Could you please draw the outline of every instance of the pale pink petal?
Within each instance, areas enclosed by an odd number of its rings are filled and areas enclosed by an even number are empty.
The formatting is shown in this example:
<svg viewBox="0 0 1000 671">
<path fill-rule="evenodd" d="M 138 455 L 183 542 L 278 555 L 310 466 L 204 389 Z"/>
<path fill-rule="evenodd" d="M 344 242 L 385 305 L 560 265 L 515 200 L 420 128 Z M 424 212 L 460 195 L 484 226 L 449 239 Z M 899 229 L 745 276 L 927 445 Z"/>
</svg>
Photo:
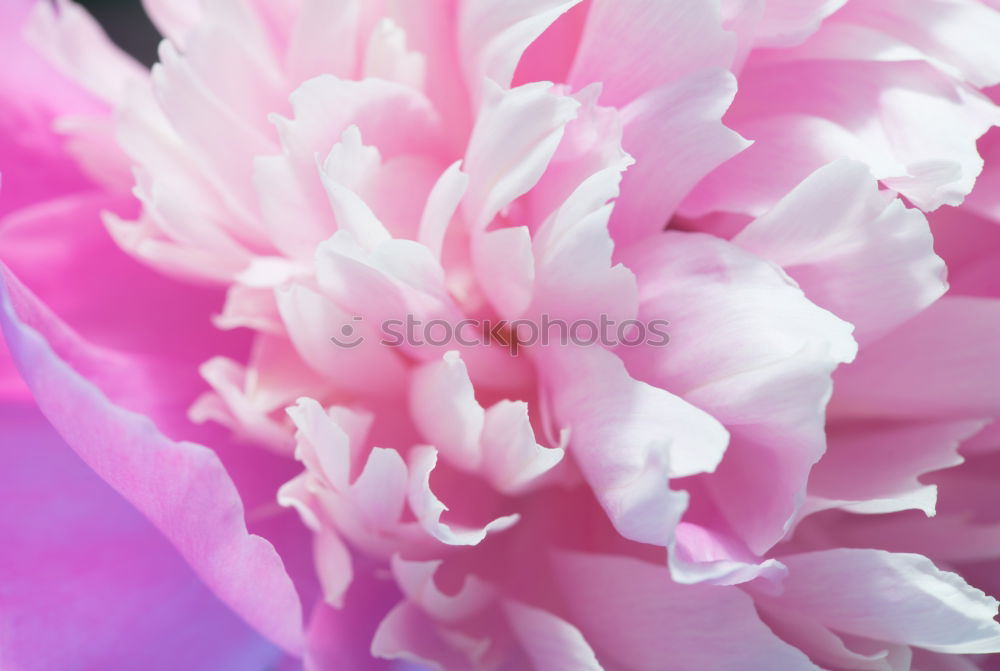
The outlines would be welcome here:
<svg viewBox="0 0 1000 671">
<path fill-rule="evenodd" d="M 576 88 L 595 82 L 603 82 L 604 88 L 602 103 L 622 105 L 659 86 L 679 80 L 699 70 L 730 67 L 735 49 L 734 35 L 723 31 L 718 3 L 692 0 L 594 0 L 591 5 L 580 46 L 568 82 Z"/>
<path fill-rule="evenodd" d="M 474 100 L 478 101 L 480 91 L 486 79 L 504 87 L 509 87 L 519 61 L 526 48 L 546 30 L 555 20 L 581 0 L 466 0 L 460 4 L 458 35 L 461 62 L 465 70 L 469 88 L 473 93 Z"/>
<path fill-rule="evenodd" d="M 678 206 L 695 184 L 718 166 L 750 145 L 740 135 L 723 125 L 721 119 L 736 93 L 736 80 L 725 70 L 710 70 L 646 91 L 622 109 L 624 129 L 623 146 L 637 161 L 624 176 L 621 193 L 612 218 L 612 232 L 619 246 L 663 230 Z"/>
<path fill-rule="evenodd" d="M 479 287 L 499 314 L 510 317 L 519 317 L 525 312 L 531 303 L 535 288 L 535 259 L 530 231 L 525 225 L 485 232 L 473 238 L 472 251 Z"/>
<path fill-rule="evenodd" d="M 430 476 L 437 463 L 437 450 L 429 446 L 416 446 L 411 449 L 409 457 L 410 479 L 408 498 L 410 508 L 425 531 L 440 542 L 449 545 L 476 545 L 485 539 L 488 534 L 501 532 L 516 524 L 521 517 L 516 514 L 496 518 L 481 528 L 470 528 L 458 525 L 450 525 L 441 521 L 442 514 L 449 509 L 439 500 L 430 487 Z"/>
<path fill-rule="evenodd" d="M 346 128 L 320 165 L 320 174 L 324 181 L 334 183 L 355 192 L 361 192 L 367 182 L 373 179 L 381 166 L 381 154 L 376 147 L 365 145 L 359 129 L 355 124 Z"/>
<path fill-rule="evenodd" d="M 357 0 L 303 0 L 290 36 L 285 58 L 285 65 L 290 81 L 300 82 L 324 74 L 330 74 L 347 79 L 354 76 L 357 66 L 361 3 Z"/>
<path fill-rule="evenodd" d="M 686 505 L 687 495 L 670 489 L 669 479 L 713 470 L 718 464 L 728 443 L 728 433 L 714 418 L 670 393 L 633 379 L 618 358 L 599 346 L 586 347 L 555 347 L 543 352 L 544 357 L 539 362 L 545 386 L 551 399 L 555 421 L 569 432 L 569 450 L 599 500 L 620 533 L 631 540 L 665 546 L 671 542 L 675 527 Z"/>
<path fill-rule="evenodd" d="M 419 240 L 423 212 L 428 205 L 431 193 L 446 166 L 445 162 L 435 157 L 404 155 L 387 160 L 359 194 L 371 205 L 373 211 L 394 237 Z"/>
<path fill-rule="evenodd" d="M 796 280 L 809 299 L 855 325 L 855 338 L 862 344 L 870 342 L 920 312 L 946 291 L 944 262 L 935 254 L 930 228 L 920 211 L 908 209 L 890 192 L 880 192 L 866 165 L 849 161 L 838 161 L 818 170 L 788 194 L 777 205 L 732 238 L 733 242 L 776 264 Z"/>
<path fill-rule="evenodd" d="M 918 0 L 911 2 L 896 0 L 877 0 L 864 3 L 851 2 L 830 21 L 818 35 L 801 49 L 802 56 L 850 59 L 867 58 L 919 58 L 928 61 L 949 74 L 965 80 L 978 87 L 990 86 L 1000 82 L 1000 49 L 993 37 L 1000 28 L 1000 12 L 987 8 L 980 3 L 961 0 Z"/>
<path fill-rule="evenodd" d="M 391 569 L 399 587 L 408 599 L 434 618 L 444 622 L 458 622 L 477 613 L 493 603 L 496 597 L 496 588 L 474 576 L 468 576 L 458 590 L 453 593 L 442 592 L 435 582 L 435 574 L 442 563 L 440 560 L 430 561 L 408 561 L 395 554 L 391 562 Z"/>
<path fill-rule="evenodd" d="M 512 600 L 506 600 L 503 605 L 508 621 L 515 635 L 536 669 L 544 669 L 548 671 L 603 671 L 604 667 L 599 663 L 592 649 L 578 629 L 568 622 L 549 612 Z"/>
<path fill-rule="evenodd" d="M 458 50 L 458 0 L 447 0 L 434 3 L 396 3 L 393 7 L 393 17 L 405 31 L 408 45 L 412 50 L 422 53 L 426 59 L 426 73 L 424 91 L 440 112 L 448 141 L 460 153 L 466 142 L 472 125 L 472 109 L 469 104 L 462 64 L 456 57 Z"/>
<path fill-rule="evenodd" d="M 350 480 L 354 462 L 351 437 L 344 430 L 317 401 L 307 398 L 301 398 L 295 406 L 287 408 L 287 412 L 297 428 L 296 437 L 298 444 L 299 457 L 314 470 L 322 474 L 326 481 L 337 491 L 346 491 Z"/>
<path fill-rule="evenodd" d="M 480 466 L 483 456 L 479 445 L 485 421 L 485 412 L 475 399 L 473 386 L 466 368 L 457 351 L 450 351 L 439 361 L 424 364 L 414 372 L 410 379 L 410 406 L 414 421 L 426 441 L 436 447 L 441 455 L 455 466 L 468 470 L 475 470 Z"/>
<path fill-rule="evenodd" d="M 451 647 L 442 637 L 432 619 L 411 602 L 404 601 L 391 610 L 379 625 L 371 644 L 371 654 L 378 658 L 404 660 L 413 662 L 430 671 L 461 671 L 470 668 L 470 661 L 467 657 Z"/>
<path fill-rule="evenodd" d="M 131 82 L 142 82 L 149 76 L 139 63 L 112 43 L 96 21 L 82 8 L 70 0 L 59 0 L 55 3 L 36 2 L 32 15 L 25 29 L 30 42 L 62 71 L 98 97 L 113 104 L 121 100 L 125 89 Z"/>
<path fill-rule="evenodd" d="M 537 39 L 524 51 L 518 64 L 512 84 L 517 85 L 535 81 L 564 82 L 568 80 L 568 75 L 577 51 L 589 8 L 589 2 L 582 2 L 575 5 L 561 16 Z"/>
<path fill-rule="evenodd" d="M 742 42 L 747 40 L 753 48 L 771 47 L 790 47 L 799 44 L 817 31 L 827 18 L 846 4 L 845 0 L 724 0 L 723 11 L 727 19 L 727 25 L 739 24 L 743 30 L 736 30 Z M 750 15 L 749 20 L 742 15 Z"/>
<path fill-rule="evenodd" d="M 771 558 L 763 560 L 752 552 L 744 541 L 735 537 L 723 519 L 702 515 L 695 515 L 689 510 L 686 517 L 697 521 L 683 521 L 678 524 L 674 545 L 669 548 L 668 563 L 673 581 L 685 584 L 705 583 L 717 585 L 736 585 L 760 578 L 779 585 L 787 571 L 778 559 Z"/>
<path fill-rule="evenodd" d="M 401 393 L 399 389 L 405 370 L 405 365 L 393 349 L 379 343 L 381 336 L 376 325 L 342 308 L 316 290 L 302 284 L 292 284 L 276 291 L 277 306 L 283 323 L 298 353 L 311 368 L 338 389 L 377 395 L 393 395 Z"/>
<path fill-rule="evenodd" d="M 321 172 L 321 179 L 338 226 L 339 230 L 350 234 L 360 247 L 370 251 L 380 244 L 391 239 L 390 234 L 364 200 L 354 191 L 335 181 L 325 172 Z"/>
<path fill-rule="evenodd" d="M 703 479 L 723 517 L 754 553 L 762 554 L 782 537 L 802 500 L 809 470 L 825 451 L 824 408 L 832 390 L 831 373 L 838 364 L 852 359 L 855 349 L 848 324 L 809 302 L 799 289 L 774 266 L 726 242 L 706 235 L 669 232 L 625 252 L 622 259 L 637 275 L 641 298 L 640 321 L 668 320 L 669 343 L 664 346 L 619 347 L 631 375 L 677 394 L 722 422 L 732 434 L 732 442 L 716 472 Z"/>
<path fill-rule="evenodd" d="M 292 446 L 291 433 L 280 417 L 271 416 L 279 407 L 262 406 L 248 387 L 250 375 L 247 369 L 236 361 L 223 357 L 216 357 L 202 364 L 199 369 L 202 376 L 213 390 L 199 397 L 190 408 L 188 415 L 194 423 L 216 422 L 230 429 L 238 439 L 264 445 L 280 453 L 290 454 Z"/>
<path fill-rule="evenodd" d="M 846 669 L 862 671 L 897 671 L 909 668 L 913 653 L 908 646 L 843 635 L 833 632 L 814 619 L 802 616 L 794 611 L 762 607 L 759 611 L 762 618 L 782 639 L 807 653 L 813 661 L 827 668 Z"/>
<path fill-rule="evenodd" d="M 601 83 L 586 86 L 571 96 L 580 104 L 575 118 L 568 123 L 558 146 L 542 176 L 536 184 L 510 212 L 516 216 L 517 222 L 528 226 L 533 232 L 553 213 L 588 179 L 600 172 L 615 169 L 620 173 L 635 161 L 622 149 L 622 124 L 620 110 L 600 105 Z"/>
<path fill-rule="evenodd" d="M 955 296 L 943 298 L 890 334 L 865 348 L 854 364 L 837 371 L 836 392 L 829 411 L 839 417 L 889 417 L 926 419 L 961 419 L 993 416 L 1000 401 L 1000 388 L 994 382 L 1000 375 L 994 335 L 1000 327 L 1000 301 Z M 914 361 L 922 362 L 920 366 L 913 366 Z"/>
<path fill-rule="evenodd" d="M 529 405 L 523 402 L 503 400 L 487 409 L 481 442 L 484 464 L 485 476 L 501 493 L 520 494 L 548 482 L 565 456 L 565 439 L 553 447 L 544 447 L 538 443 L 529 418 Z"/>
<path fill-rule="evenodd" d="M 449 351 L 442 360 L 424 364 L 413 373 L 410 385 L 411 398 L 410 405 L 414 421 L 425 440 L 434 445 L 450 464 L 464 470 L 479 474 L 499 491 L 506 493 L 520 492 L 535 485 L 561 461 L 565 451 L 562 446 L 547 449 L 538 444 L 528 416 L 527 403 L 502 400 L 485 410 L 476 400 L 473 386 L 464 363 L 456 351 Z"/>
<path fill-rule="evenodd" d="M 608 222 L 613 206 L 608 202 L 617 195 L 621 172 L 629 163 L 619 161 L 619 165 L 599 171 L 583 181 L 539 229 L 532 242 L 535 257 L 533 298 L 528 310 L 529 316 L 544 315 L 570 323 L 584 318 L 596 322 L 602 317 L 619 324 L 634 318 L 638 301 L 635 277 L 627 267 L 612 263 L 614 244 L 608 232 Z"/>
<path fill-rule="evenodd" d="M 780 669 L 790 671 L 819 671 L 803 653 L 780 640 L 759 620 L 751 598 L 738 588 L 674 584 L 666 567 L 629 558 L 612 556 L 560 553 L 553 558 L 556 574 L 574 623 L 598 653 L 624 668 L 652 671 L 662 669 L 665 658 L 678 668 L 742 671 L 749 669 Z"/>
<path fill-rule="evenodd" d="M 248 328 L 260 332 L 274 335 L 281 334 L 283 330 L 277 304 L 273 291 L 236 284 L 227 289 L 225 302 L 220 313 L 213 316 L 212 323 L 221 330 L 230 330 L 240 328 Z"/>
<path fill-rule="evenodd" d="M 445 319 L 454 324 L 462 318 L 446 286 L 444 272 L 439 262 L 425 246 L 410 240 L 390 239 L 366 249 L 349 231 L 339 231 L 316 249 L 316 267 L 317 281 L 324 294 L 354 314 L 362 316 L 383 331 L 388 343 L 417 356 L 433 358 L 440 355 L 440 348 L 401 339 L 393 343 L 393 329 L 385 330 L 395 324 L 401 326 L 407 320 L 419 320 L 425 324 L 434 319 Z"/>
<path fill-rule="evenodd" d="M 426 71 L 426 59 L 422 53 L 408 50 L 405 33 L 402 28 L 390 19 L 385 18 L 378 23 L 372 33 L 365 52 L 363 71 L 365 78 L 372 77 L 398 82 L 412 87 L 418 90 L 423 90 Z"/>
<path fill-rule="evenodd" d="M 192 156 L 174 132 L 148 87 L 132 87 L 118 110 L 117 142 L 137 166 L 137 195 L 145 206 L 145 212 L 138 222 L 129 224 L 112 217 L 108 223 L 110 231 L 122 247 L 140 258 L 184 275 L 228 278 L 243 268 L 249 259 L 249 251 L 238 241 L 233 228 L 241 219 L 230 212 L 230 205 L 206 176 L 204 166 Z"/>
<path fill-rule="evenodd" d="M 216 357 L 204 363 L 199 369 L 203 378 L 211 385 L 215 393 L 202 397 L 201 402 L 216 394 L 223 401 L 227 416 L 218 416 L 214 413 L 207 417 L 199 417 L 198 402 L 188 412 L 196 422 L 212 419 L 231 428 L 234 434 L 244 439 L 255 440 L 287 456 L 291 453 L 291 430 L 283 410 L 303 394 L 320 395 L 325 389 L 325 380 L 317 375 L 303 362 L 290 342 L 282 336 L 273 336 L 262 334 L 255 339 L 246 366 L 225 357 Z"/>
<path fill-rule="evenodd" d="M 800 42 L 808 35 L 818 30 L 822 22 L 846 4 L 846 0 L 811 0 L 804 2 L 793 0 L 768 0 L 763 16 L 755 37 L 756 46 L 788 46 Z"/>
<path fill-rule="evenodd" d="M 188 53 L 182 55 L 167 41 L 160 46 L 160 63 L 154 66 L 151 76 L 154 91 L 161 110 L 186 151 L 191 151 L 195 158 L 216 174 L 225 176 L 224 180 L 215 180 L 217 190 L 229 210 L 243 222 L 237 234 L 252 248 L 264 248 L 266 240 L 259 221 L 248 208 L 255 200 L 252 177 L 254 156 L 275 153 L 278 144 L 266 124 L 252 124 L 234 112 L 217 88 L 205 79 L 205 73 Z M 237 91 L 234 96 L 241 98 L 246 94 Z"/>
<path fill-rule="evenodd" d="M 363 470 L 351 487 L 351 497 L 361 517 L 361 522 L 367 522 L 373 529 L 386 529 L 399 522 L 403 514 L 406 497 L 406 486 L 407 470 L 402 458 L 395 450 L 376 447 L 372 449 Z"/>
<path fill-rule="evenodd" d="M 302 164 L 303 169 L 311 171 L 314 167 L 314 154 L 332 147 L 350 125 L 357 125 L 365 142 L 377 147 L 385 160 L 402 153 L 427 153 L 433 155 L 441 151 L 439 119 L 428 100 L 419 92 L 397 83 L 378 80 L 355 81 L 339 79 L 329 75 L 321 75 L 305 82 L 290 95 L 295 119 L 275 118 L 283 145 L 291 157 Z"/>
<path fill-rule="evenodd" d="M 621 175 L 633 162 L 622 150 L 620 120 L 616 111 L 596 105 L 599 86 L 591 86 L 574 96 L 580 105 L 577 117 L 568 123 L 557 148 L 543 174 L 533 189 L 512 205 L 525 225 L 498 229 L 473 236 L 472 251 L 479 285 L 500 315 L 509 318 L 528 316 L 538 317 L 539 312 L 549 310 L 549 317 L 594 317 L 602 308 L 616 314 L 620 310 L 628 314 L 634 301 L 628 297 L 630 278 L 621 268 L 609 270 L 611 245 L 606 229 L 610 203 L 618 194 Z M 594 289 L 595 301 L 584 306 L 577 295 L 568 296 L 570 283 L 582 280 Z M 534 296 L 533 315 L 525 314 Z"/>
<path fill-rule="evenodd" d="M 160 57 L 163 62 L 165 53 L 176 54 L 168 68 L 174 70 L 171 76 L 184 92 L 191 95 L 190 99 L 169 99 L 161 96 L 159 101 L 162 109 L 185 107 L 189 113 L 202 112 L 202 125 L 209 126 L 228 121 L 263 134 L 273 142 L 273 132 L 269 127 L 267 115 L 271 113 L 284 113 L 288 111 L 290 85 L 284 78 L 272 46 L 275 37 L 272 24 L 275 17 L 265 10 L 268 3 L 242 2 L 231 0 L 203 2 L 204 15 L 183 38 L 183 44 L 167 41 L 160 44 Z M 189 145 L 188 150 L 198 154 L 201 148 Z M 184 128 L 178 126 L 177 131 L 185 136 Z"/>
<path fill-rule="evenodd" d="M 469 188 L 462 204 L 462 211 L 474 229 L 483 229 L 511 202 L 531 189 L 539 180 L 560 143 L 566 126 L 576 115 L 580 104 L 576 99 L 556 93 L 548 83 L 529 84 L 510 90 L 504 90 L 490 81 L 485 88 L 481 108 L 466 152 L 462 170 L 470 176 Z"/>
<path fill-rule="evenodd" d="M 330 168 L 336 163 L 338 181 L 344 181 L 348 172 L 351 180 L 365 181 L 363 173 L 371 169 L 372 153 L 359 146 L 359 141 L 376 148 L 383 161 L 410 154 L 437 156 L 441 154 L 442 130 L 437 112 L 420 92 L 398 83 L 381 80 L 353 81 L 322 75 L 302 83 L 291 95 L 293 119 L 271 116 L 281 139 L 282 155 L 256 158 L 256 178 L 261 199 L 262 212 L 274 244 L 293 257 L 308 258 L 317 244 L 337 229 L 317 168 L 317 154 L 325 159 L 332 155 Z M 289 220 L 296 222 L 289 232 Z"/>
<path fill-rule="evenodd" d="M 877 514 L 917 507 L 930 517 L 936 513 L 937 486 L 921 482 L 918 478 L 927 473 L 963 463 L 957 449 L 964 440 L 981 430 L 986 422 L 973 420 L 955 422 L 888 424 L 830 425 L 827 454 L 813 469 L 809 482 L 810 506 L 838 506 L 853 512 Z"/>
<path fill-rule="evenodd" d="M 322 588 L 324 601 L 334 608 L 343 608 L 345 595 L 353 579 L 353 567 L 349 550 L 338 535 L 330 530 L 324 530 L 315 534 L 313 539 L 314 557 L 317 575 Z"/>
<path fill-rule="evenodd" d="M 934 651 L 952 653 L 983 653 L 1000 651 L 1000 624 L 994 621 L 997 611 L 997 601 L 969 586 L 957 574 L 940 571 L 924 556 L 870 550 L 837 549 L 782 557 L 789 569 L 782 594 L 775 597 L 759 597 L 766 603 L 779 603 L 781 607 L 794 610 L 804 617 L 811 617 L 833 630 L 847 634 L 915 646 Z"/>
<path fill-rule="evenodd" d="M 715 171 L 692 192 L 682 209 L 689 215 L 721 210 L 761 214 L 810 173 L 834 159 L 848 157 L 867 163 L 876 177 L 922 209 L 931 211 L 944 204 L 957 205 L 971 189 L 984 163 L 975 149 L 975 140 L 1000 119 L 1000 113 L 985 97 L 920 62 L 886 62 L 803 60 L 747 66 L 740 79 L 740 92 L 727 116 L 727 124 L 756 144 Z M 840 95 L 850 89 L 851 96 Z"/>
<path fill-rule="evenodd" d="M 468 186 L 469 176 L 460 170 L 461 163 L 457 162 L 447 168 L 440 176 L 429 194 L 420 221 L 418 241 L 431 250 L 432 254 L 440 260 L 445 239 L 450 225 Z"/>
</svg>

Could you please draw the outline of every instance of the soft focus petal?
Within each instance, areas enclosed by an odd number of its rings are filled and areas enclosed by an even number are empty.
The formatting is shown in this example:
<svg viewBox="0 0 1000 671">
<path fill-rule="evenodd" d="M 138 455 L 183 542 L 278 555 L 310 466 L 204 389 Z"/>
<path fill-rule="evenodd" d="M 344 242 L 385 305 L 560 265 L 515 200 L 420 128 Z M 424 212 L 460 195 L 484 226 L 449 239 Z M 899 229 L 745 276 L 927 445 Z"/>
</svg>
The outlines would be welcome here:
<svg viewBox="0 0 1000 671">
<path fill-rule="evenodd" d="M 836 158 L 851 158 L 868 163 L 874 175 L 922 209 L 933 210 L 944 204 L 956 205 L 969 193 L 984 164 L 975 147 L 976 140 L 1000 119 L 997 108 L 977 92 L 918 62 L 815 61 L 803 59 L 747 67 L 740 79 L 740 92 L 726 118 L 728 125 L 755 144 L 702 181 L 686 201 L 683 210 L 690 215 L 720 210 L 760 214 L 810 173 Z M 849 89 L 850 96 L 839 95 Z"/>
<path fill-rule="evenodd" d="M 569 449 L 615 526 L 624 537 L 641 542 L 667 546 L 686 505 L 686 494 L 670 490 L 669 478 L 714 470 L 727 446 L 728 434 L 713 417 L 666 391 L 633 379 L 615 356 L 599 347 L 553 348 L 541 363 L 557 423 L 569 431 Z"/>
<path fill-rule="evenodd" d="M 729 73 L 721 69 L 695 74 L 676 82 L 650 90 L 623 108 L 624 133 L 623 146 L 636 158 L 636 164 L 625 176 L 612 220 L 612 232 L 618 244 L 626 244 L 664 229 L 677 207 L 694 185 L 706 175 L 749 145 L 745 140 L 722 124 L 721 118 L 735 94 L 735 81 Z"/>
<path fill-rule="evenodd" d="M 32 670 L 75 668 L 133 669 L 197 669 L 212 670 L 262 668 L 276 663 L 282 653 L 259 636 L 214 596 L 170 543 L 153 525 L 78 459 L 39 412 L 30 406 L 9 406 L 0 411 L 5 441 L 2 457 L 4 512 L 0 518 L 5 547 L 0 553 L 0 568 L 4 575 L 4 606 L 0 621 L 0 659 L 6 668 Z"/>
<path fill-rule="evenodd" d="M 855 337 L 862 344 L 879 337 L 927 307 L 946 291 L 944 262 L 934 253 L 931 232 L 921 212 L 908 209 L 890 193 L 879 192 L 866 166 L 858 163 L 840 160 L 815 172 L 762 217 L 758 218 L 732 239 L 735 243 L 781 266 L 814 302 L 855 325 Z"/>
<path fill-rule="evenodd" d="M 666 567 L 625 558 L 598 555 L 560 554 L 554 560 L 560 585 L 566 596 L 568 607 L 581 630 L 598 652 L 625 668 L 644 670 L 662 669 L 663 659 L 668 659 L 679 668 L 712 668 L 720 671 L 765 668 L 778 668 L 790 671 L 818 671 L 802 652 L 784 643 L 759 620 L 750 597 L 736 587 L 717 587 L 672 584 Z"/>
<path fill-rule="evenodd" d="M 1000 365 L 993 336 L 1000 323 L 1000 302 L 983 298 L 944 297 L 916 317 L 864 350 L 854 365 L 837 372 L 837 391 L 830 410 L 840 416 L 867 417 L 871 416 L 950 419 L 993 416 L 1000 402 L 998 386 L 993 382 L 1000 373 L 994 371 Z M 919 368 L 912 365 L 914 361 L 921 361 Z"/>
<path fill-rule="evenodd" d="M 504 604 L 507 615 L 515 634 L 520 640 L 536 669 L 550 669 L 554 671 L 600 671 L 604 669 L 598 661 L 589 645 L 580 632 L 569 623 L 546 611 L 513 601 L 509 601 Z"/>
<path fill-rule="evenodd" d="M 577 88 L 593 82 L 604 82 L 604 104 L 622 105 L 659 86 L 676 81 L 699 70 L 729 67 L 734 53 L 735 39 L 722 29 L 718 1 L 670 0 L 659 2 L 652 0 L 594 0 L 591 5 L 579 49 L 568 82 Z"/>
<path fill-rule="evenodd" d="M 783 607 L 796 610 L 803 616 L 813 617 L 831 629 L 848 634 L 911 645 L 934 651 L 953 653 L 983 653 L 1000 651 L 1000 624 L 993 620 L 997 613 L 997 601 L 967 585 L 959 576 L 939 570 L 925 557 L 868 550 L 837 549 L 782 557 L 789 569 L 782 594 L 773 599 Z M 770 596 L 762 602 L 772 603 Z"/>
<path fill-rule="evenodd" d="M 812 471 L 809 483 L 809 494 L 814 500 L 811 505 L 823 507 L 834 505 L 859 513 L 886 513 L 913 507 L 922 510 L 930 517 L 936 510 L 937 488 L 932 484 L 925 484 L 918 479 L 922 475 L 962 463 L 958 450 L 961 443 L 982 429 L 985 421 L 967 420 L 963 421 L 929 423 L 919 422 L 896 425 L 888 423 L 873 424 L 864 422 L 830 427 L 827 453 Z"/>
<path fill-rule="evenodd" d="M 2 327 L 8 344 L 40 407 L 69 445 L 114 488 L 152 520 L 217 595 L 256 628 L 285 648 L 295 651 L 300 644 L 300 609 L 298 598 L 276 552 L 266 540 L 246 533 L 240 499 L 215 454 L 199 445 L 169 442 L 148 419 L 113 406 L 96 387 L 58 358 L 38 331 L 58 333 L 60 327 L 34 303 L 30 294 L 4 269 Z"/>
<path fill-rule="evenodd" d="M 751 550 L 761 555 L 784 535 L 803 497 L 808 472 L 825 450 L 824 409 L 832 390 L 831 373 L 838 364 L 852 359 L 855 348 L 848 325 L 810 302 L 776 267 L 726 242 L 705 235 L 667 232 L 654 241 L 633 247 L 622 258 L 637 274 L 641 297 L 640 320 L 668 319 L 670 341 L 664 346 L 619 347 L 631 373 L 650 384 L 667 389 L 708 412 L 731 431 L 732 442 L 716 472 L 702 479 L 723 516 Z"/>
<path fill-rule="evenodd" d="M 459 26 L 459 41 L 462 54 L 461 62 L 466 71 L 470 89 L 477 94 L 486 79 L 509 87 L 522 52 L 562 14 L 577 4 L 580 0 L 485 0 L 477 1 L 473 0 L 461 3 Z"/>
</svg>

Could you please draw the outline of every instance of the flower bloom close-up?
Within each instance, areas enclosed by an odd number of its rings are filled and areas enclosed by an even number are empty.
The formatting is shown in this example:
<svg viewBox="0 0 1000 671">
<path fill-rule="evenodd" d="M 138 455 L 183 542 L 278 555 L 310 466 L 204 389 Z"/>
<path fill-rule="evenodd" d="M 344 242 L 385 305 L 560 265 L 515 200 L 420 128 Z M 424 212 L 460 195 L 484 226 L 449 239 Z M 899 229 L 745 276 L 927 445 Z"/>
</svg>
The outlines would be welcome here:
<svg viewBox="0 0 1000 671">
<path fill-rule="evenodd" d="M 116 46 L 95 18 L 72 0 L 0 0 L 0 666 L 0 670 L 619 671 L 985 671 L 1000 667 L 1000 129 L 1000 4 L 997 0 L 143 0 L 161 39 L 151 68 Z"/>
</svg>

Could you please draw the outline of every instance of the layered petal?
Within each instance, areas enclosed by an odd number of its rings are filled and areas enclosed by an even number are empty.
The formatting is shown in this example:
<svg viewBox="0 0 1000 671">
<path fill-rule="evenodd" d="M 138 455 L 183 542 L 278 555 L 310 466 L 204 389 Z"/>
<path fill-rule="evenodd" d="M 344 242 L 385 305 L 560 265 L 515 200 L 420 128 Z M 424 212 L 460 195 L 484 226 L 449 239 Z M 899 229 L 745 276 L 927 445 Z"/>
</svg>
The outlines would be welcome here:
<svg viewBox="0 0 1000 671">
<path fill-rule="evenodd" d="M 621 361 L 602 347 L 567 347 L 548 350 L 540 364 L 556 423 L 569 432 L 569 450 L 611 520 L 622 535 L 632 540 L 667 547 L 671 542 L 675 527 L 686 506 L 687 495 L 670 489 L 669 479 L 715 470 L 726 448 L 729 434 L 713 417 L 669 392 L 636 380 L 629 375 Z"/>
<path fill-rule="evenodd" d="M 90 382 L 57 356 L 39 331 L 57 339 L 64 328 L 34 302 L 30 294 L 5 269 L 2 326 L 7 343 L 39 406 L 70 446 L 113 487 L 140 510 L 169 539 L 206 584 L 249 623 L 287 650 L 295 651 L 301 643 L 299 600 L 276 552 L 266 540 L 247 534 L 239 495 L 215 454 L 200 445 L 172 442 L 159 433 L 148 419 L 115 406 Z"/>
<path fill-rule="evenodd" d="M 729 67 L 736 49 L 734 36 L 723 30 L 718 1 L 698 2 L 691 0 L 671 0 L 667 2 L 594 0 L 591 5 L 574 64 L 568 82 L 576 88 L 595 82 L 604 82 L 604 103 L 620 106 L 637 98 L 645 92 L 704 69 Z M 631 46 L 627 49 L 620 48 L 623 42 Z"/>
<path fill-rule="evenodd" d="M 612 220 L 612 232 L 619 245 L 627 244 L 663 230 L 681 202 L 698 182 L 720 165 L 750 145 L 720 121 L 736 93 L 736 82 L 730 73 L 719 69 L 700 72 L 645 92 L 622 109 L 624 129 L 623 145 L 636 160 L 636 165 L 626 174 Z"/>
<path fill-rule="evenodd" d="M 893 332 L 868 346 L 853 365 L 837 372 L 837 393 L 831 404 L 831 412 L 842 417 L 878 417 L 955 419 L 994 416 L 998 402 L 993 367 L 999 364 L 995 356 L 995 323 L 1000 317 L 1000 303 L 992 299 L 955 296 L 946 296 Z M 921 366 L 913 367 L 912 361 L 922 361 Z"/>
<path fill-rule="evenodd" d="M 688 215 L 718 210 L 762 214 L 793 186 L 829 161 L 845 157 L 865 162 L 885 185 L 900 192 L 921 209 L 932 210 L 944 204 L 957 205 L 971 190 L 984 164 L 975 147 L 976 140 L 1000 119 L 996 107 L 977 92 L 918 61 L 884 62 L 802 59 L 748 66 L 740 77 L 740 92 L 726 117 L 728 125 L 755 144 L 714 172 L 691 193 L 682 209 Z M 850 89 L 850 97 L 838 94 Z"/>
<path fill-rule="evenodd" d="M 4 507 L 0 522 L 5 541 L 0 560 L 5 579 L 3 614 L 0 618 L 1 661 L 6 667 L 30 670 L 87 666 L 114 669 L 231 669 L 277 664 L 282 653 L 252 630 L 211 592 L 162 533 L 79 459 L 35 407 L 14 404 L 0 411 L 6 441 L 1 453 Z"/>
<path fill-rule="evenodd" d="M 624 253 L 623 260 L 636 274 L 640 289 L 640 321 L 669 320 L 669 342 L 662 346 L 619 347 L 630 372 L 643 381 L 669 390 L 717 418 L 733 434 L 730 446 L 716 472 L 702 479 L 723 518 L 755 553 L 762 554 L 783 536 L 802 501 L 809 471 L 825 450 L 825 406 L 832 392 L 831 372 L 840 363 L 851 360 L 855 351 L 850 326 L 808 301 L 797 286 L 772 265 L 724 241 L 698 234 L 668 233 Z"/>
<path fill-rule="evenodd" d="M 869 550 L 838 549 L 782 557 L 789 569 L 782 594 L 776 597 L 757 597 L 760 601 L 796 611 L 800 617 L 811 617 L 833 630 L 846 634 L 882 641 L 899 643 L 945 653 L 978 653 L 997 652 L 1000 647 L 1000 624 L 993 620 L 997 612 L 997 601 L 969 586 L 958 575 L 938 570 L 926 557 Z"/>
<path fill-rule="evenodd" d="M 666 567 L 621 557 L 564 553 L 556 555 L 554 562 L 568 608 L 581 631 L 598 653 L 624 668 L 659 670 L 666 658 L 680 668 L 703 668 L 743 670 L 749 668 L 774 668 L 814 671 L 818 668 L 803 653 L 780 640 L 758 618 L 751 598 L 737 588 L 672 583 Z"/>
<path fill-rule="evenodd" d="M 920 211 L 907 209 L 891 192 L 880 192 L 866 165 L 841 160 L 816 171 L 788 194 L 777 205 L 733 237 L 733 242 L 782 267 L 814 302 L 855 325 L 854 336 L 862 345 L 881 336 L 934 303 L 946 290 L 944 262 L 935 254 L 930 228 Z"/>
</svg>

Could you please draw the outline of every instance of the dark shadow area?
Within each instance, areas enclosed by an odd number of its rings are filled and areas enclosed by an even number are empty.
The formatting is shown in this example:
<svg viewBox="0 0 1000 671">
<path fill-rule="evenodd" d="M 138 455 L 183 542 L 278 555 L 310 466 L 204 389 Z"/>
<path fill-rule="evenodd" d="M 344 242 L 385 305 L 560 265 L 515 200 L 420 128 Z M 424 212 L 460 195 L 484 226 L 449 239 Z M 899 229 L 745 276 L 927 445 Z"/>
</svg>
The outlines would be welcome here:
<svg viewBox="0 0 1000 671">
<path fill-rule="evenodd" d="M 100 22 L 114 42 L 147 66 L 157 61 L 156 50 L 161 37 L 146 15 L 139 0 L 76 0 L 83 6 Z"/>
</svg>

